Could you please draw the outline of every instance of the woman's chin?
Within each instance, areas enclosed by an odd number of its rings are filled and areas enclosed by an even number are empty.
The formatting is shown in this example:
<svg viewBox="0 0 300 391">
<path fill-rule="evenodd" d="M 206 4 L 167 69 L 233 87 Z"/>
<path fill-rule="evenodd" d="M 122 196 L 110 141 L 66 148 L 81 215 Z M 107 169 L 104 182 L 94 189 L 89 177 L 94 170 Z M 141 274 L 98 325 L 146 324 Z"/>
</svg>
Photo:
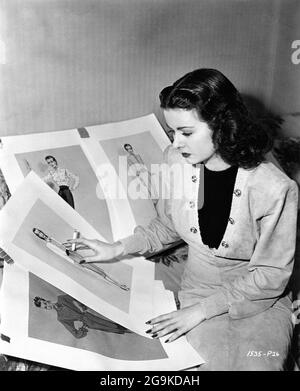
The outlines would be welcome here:
<svg viewBox="0 0 300 391">
<path fill-rule="evenodd" d="M 194 165 L 198 163 L 199 163 L 199 158 L 196 158 L 195 156 L 189 155 L 191 156 L 185 157 L 185 161 L 189 164 L 193 164 Z"/>
</svg>

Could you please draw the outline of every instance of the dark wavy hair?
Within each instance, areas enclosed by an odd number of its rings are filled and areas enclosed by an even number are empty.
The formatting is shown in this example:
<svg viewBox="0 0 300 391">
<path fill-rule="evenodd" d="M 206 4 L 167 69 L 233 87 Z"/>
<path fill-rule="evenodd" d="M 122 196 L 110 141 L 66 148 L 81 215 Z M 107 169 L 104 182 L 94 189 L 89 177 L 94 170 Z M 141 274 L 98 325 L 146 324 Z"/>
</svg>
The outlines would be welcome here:
<svg viewBox="0 0 300 391">
<path fill-rule="evenodd" d="M 131 147 L 132 149 L 132 145 L 127 143 L 123 145 L 123 147 L 126 151 L 127 149 L 127 147 Z"/>
<path fill-rule="evenodd" d="M 53 159 L 53 162 L 54 160 L 57 164 L 57 161 L 55 157 L 51 155 L 47 155 L 45 158 L 46 161 L 50 159 Z"/>
<path fill-rule="evenodd" d="M 41 307 L 41 302 L 46 300 L 41 297 L 37 296 L 36 296 L 33 301 L 34 301 L 35 306 L 40 307 Z"/>
<path fill-rule="evenodd" d="M 243 101 L 241 96 L 234 86 L 219 70 L 203 68 L 191 72 L 183 76 L 172 85 L 164 88 L 159 96 L 162 109 L 175 109 L 194 110 L 198 113 L 199 119 L 205 121 L 213 132 L 212 139 L 217 152 L 223 160 L 232 165 L 237 165 L 244 168 L 250 168 L 255 167 L 261 163 L 265 158 L 265 154 L 272 148 L 273 143 L 273 139 L 271 134 L 262 123 L 254 120 L 251 116 Z"/>
</svg>

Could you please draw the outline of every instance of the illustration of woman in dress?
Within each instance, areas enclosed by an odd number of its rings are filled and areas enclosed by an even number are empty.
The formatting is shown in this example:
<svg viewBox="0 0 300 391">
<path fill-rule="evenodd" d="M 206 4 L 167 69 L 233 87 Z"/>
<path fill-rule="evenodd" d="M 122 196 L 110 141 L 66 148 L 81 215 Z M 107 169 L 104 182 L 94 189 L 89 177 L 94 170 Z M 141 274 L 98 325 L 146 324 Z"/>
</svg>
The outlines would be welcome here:
<svg viewBox="0 0 300 391">
<path fill-rule="evenodd" d="M 136 153 L 133 149 L 132 145 L 127 143 L 123 146 L 128 154 L 127 158 L 128 172 L 131 175 L 135 175 L 140 181 L 147 190 L 150 199 L 156 204 L 158 198 L 156 189 L 153 183 L 152 175 L 140 155 Z"/>
<path fill-rule="evenodd" d="M 73 191 L 78 187 L 79 183 L 79 177 L 67 169 L 65 168 L 60 168 L 55 157 L 48 155 L 45 159 L 49 167 L 49 172 L 43 179 L 49 186 L 52 182 L 59 187 L 58 193 L 71 207 L 75 209 L 74 199 L 71 191 Z"/>
<path fill-rule="evenodd" d="M 5 205 L 10 196 L 11 195 L 2 172 L 0 168 L 0 209 Z"/>
<path fill-rule="evenodd" d="M 118 324 L 99 314 L 67 294 L 57 296 L 57 302 L 55 303 L 38 296 L 33 299 L 35 306 L 47 310 L 55 310 L 57 313 L 57 320 L 76 338 L 84 338 L 88 333 L 89 329 L 91 329 L 120 334 L 131 333 L 131 331 Z"/>
</svg>

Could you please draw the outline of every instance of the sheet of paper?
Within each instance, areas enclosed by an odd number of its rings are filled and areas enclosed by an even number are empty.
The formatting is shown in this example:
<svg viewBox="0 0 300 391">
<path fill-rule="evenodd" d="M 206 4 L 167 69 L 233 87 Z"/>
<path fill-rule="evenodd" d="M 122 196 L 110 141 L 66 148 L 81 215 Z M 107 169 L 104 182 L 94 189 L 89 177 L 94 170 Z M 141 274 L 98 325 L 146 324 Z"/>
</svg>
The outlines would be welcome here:
<svg viewBox="0 0 300 391">
<path fill-rule="evenodd" d="M 33 274 L 14 264 L 5 266 L 4 280 L 0 300 L 0 309 L 2 314 L 1 333 L 10 339 L 10 343 L 0 339 L 0 352 L 6 354 L 61 367 L 77 370 L 116 370 L 120 371 L 137 370 L 149 371 L 154 370 L 176 370 L 200 364 L 203 360 L 186 342 L 182 341 L 169 346 L 162 341 L 148 338 L 132 332 L 102 317 L 103 315 L 83 306 L 81 302 Z M 168 293 L 164 296 L 164 291 L 160 286 L 155 295 L 159 299 L 156 304 L 159 308 L 162 303 L 170 309 L 171 298 Z M 17 283 L 18 290 L 14 289 Z"/>
<path fill-rule="evenodd" d="M 10 338 L 10 343 L 0 339 L 0 352 L 36 361 L 77 370 L 179 370 L 201 364 L 203 360 L 187 342 L 184 337 L 170 344 L 164 344 L 166 337 L 154 341 L 145 331 L 150 327 L 144 323 L 154 316 L 176 310 L 172 293 L 165 290 L 162 282 L 154 280 L 154 264 L 141 257 L 137 258 L 128 257 L 120 262 L 101 263 L 100 268 L 116 281 L 130 288 L 126 291 L 106 280 L 94 271 L 88 270 L 71 261 L 59 245 L 49 244 L 34 235 L 33 229 L 38 228 L 57 241 L 62 242 L 71 237 L 75 228 L 84 236 L 105 241 L 116 240 L 131 233 L 137 224 L 146 225 L 156 214 L 156 203 L 160 189 L 159 167 L 163 159 L 163 151 L 170 143 L 154 114 L 128 121 L 84 128 L 86 138 L 81 138 L 77 129 L 57 132 L 3 138 L 3 147 L 0 153 L 0 165 L 7 183 L 8 192 L 14 195 L 0 213 L 0 245 L 15 261 L 14 265 L 7 266 L 1 291 L 0 312 L 2 316 L 1 332 Z M 70 172 L 70 184 L 78 182 L 76 188 L 68 190 L 74 201 L 74 208 L 65 200 L 45 159 L 47 156 L 54 157 L 61 169 Z M 18 290 L 12 288 L 17 284 Z"/>
<path fill-rule="evenodd" d="M 85 146 L 76 129 L 47 133 L 2 137 L 2 143 L 3 147 L 0 151 L 0 167 L 2 171 L 10 192 L 12 194 L 22 182 L 24 178 L 32 171 L 48 183 L 49 187 L 57 193 L 60 191 L 58 183 L 70 182 L 70 192 L 74 202 L 74 207 L 83 218 L 87 221 L 108 241 L 113 241 L 113 235 L 112 226 L 116 225 L 115 216 L 110 201 L 105 199 L 93 165 L 89 160 L 85 151 Z M 55 158 L 57 162 L 57 166 L 60 171 L 59 178 L 51 173 L 51 168 L 45 159 L 48 155 Z M 78 179 L 78 186 L 73 190 L 72 186 L 75 186 L 74 179 L 76 176 Z"/>
<path fill-rule="evenodd" d="M 45 180 L 54 191 L 59 192 L 56 177 L 49 178 L 50 167 L 45 158 L 52 155 L 57 161 L 58 168 L 62 170 L 66 169 L 73 174 L 78 177 L 78 187 L 70 190 L 74 201 L 74 207 L 101 235 L 109 241 L 119 239 L 132 233 L 136 225 L 146 225 L 156 214 L 156 202 L 160 189 L 159 165 L 163 159 L 163 151 L 170 143 L 169 139 L 153 113 L 139 118 L 113 123 L 82 128 L 85 137 L 80 137 L 79 129 L 73 129 L 54 132 L 3 137 L 0 152 L 0 167 L 6 180 L 9 189 L 12 194 L 23 179 L 30 171 L 34 171 L 39 177 Z"/>
<path fill-rule="evenodd" d="M 154 264 L 140 258 L 101 263 L 101 268 L 111 277 L 120 283 L 128 286 L 130 290 L 126 291 L 108 282 L 99 275 L 80 266 L 69 262 L 46 246 L 46 242 L 37 237 L 33 232 L 33 228 L 37 228 L 56 240 L 62 242 L 71 237 L 74 228 L 79 229 L 83 236 L 89 238 L 94 238 L 104 241 L 106 240 L 72 208 L 45 184 L 35 173 L 31 171 L 0 212 L 0 245 L 14 260 L 18 264 L 72 296 L 78 298 L 96 311 L 112 319 L 117 319 L 123 326 L 142 334 L 145 330 L 145 322 L 151 313 L 152 309 L 152 293 L 154 278 Z"/>
<path fill-rule="evenodd" d="M 174 370 L 178 370 L 192 368 L 202 364 L 205 362 L 203 359 L 187 341 L 185 335 L 176 340 L 170 343 L 164 343 L 169 338 L 170 334 L 161 338 L 160 339 L 163 345 L 165 350 L 172 361 L 172 366 Z M 162 281 L 156 280 L 154 285 L 153 302 L 153 317 L 169 313 L 176 310 L 176 305 L 173 292 L 166 290 Z"/>
<path fill-rule="evenodd" d="M 163 161 L 163 152 L 170 142 L 163 129 L 154 115 L 150 115 L 125 121 L 94 126 L 86 127 L 90 137 L 84 140 L 87 153 L 96 166 L 98 175 L 106 198 L 112 200 L 121 225 L 119 234 L 119 238 L 126 236 L 133 231 L 136 225 L 146 225 L 156 214 L 156 203 L 160 190 L 160 182 L 159 171 L 160 165 Z M 127 221 L 125 225 L 121 224 Z"/>
</svg>

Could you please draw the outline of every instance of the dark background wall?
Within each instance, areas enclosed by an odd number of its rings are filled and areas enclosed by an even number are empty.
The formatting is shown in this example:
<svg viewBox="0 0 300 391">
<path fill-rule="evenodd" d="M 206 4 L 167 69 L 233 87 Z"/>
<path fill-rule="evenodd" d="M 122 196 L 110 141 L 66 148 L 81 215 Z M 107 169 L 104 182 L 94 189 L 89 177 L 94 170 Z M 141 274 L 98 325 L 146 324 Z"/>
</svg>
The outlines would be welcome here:
<svg viewBox="0 0 300 391">
<path fill-rule="evenodd" d="M 153 112 L 161 119 L 158 103 L 158 94 L 161 88 L 196 67 L 212 67 L 223 71 L 243 93 L 256 97 L 268 107 L 279 113 L 300 111 L 300 66 L 291 62 L 291 42 L 300 38 L 300 5 L 298 0 L 5 0 L 1 0 L 0 38 L 6 47 L 6 64 L 0 66 L 0 135 L 7 135 L 65 129 L 128 119 Z"/>
</svg>

